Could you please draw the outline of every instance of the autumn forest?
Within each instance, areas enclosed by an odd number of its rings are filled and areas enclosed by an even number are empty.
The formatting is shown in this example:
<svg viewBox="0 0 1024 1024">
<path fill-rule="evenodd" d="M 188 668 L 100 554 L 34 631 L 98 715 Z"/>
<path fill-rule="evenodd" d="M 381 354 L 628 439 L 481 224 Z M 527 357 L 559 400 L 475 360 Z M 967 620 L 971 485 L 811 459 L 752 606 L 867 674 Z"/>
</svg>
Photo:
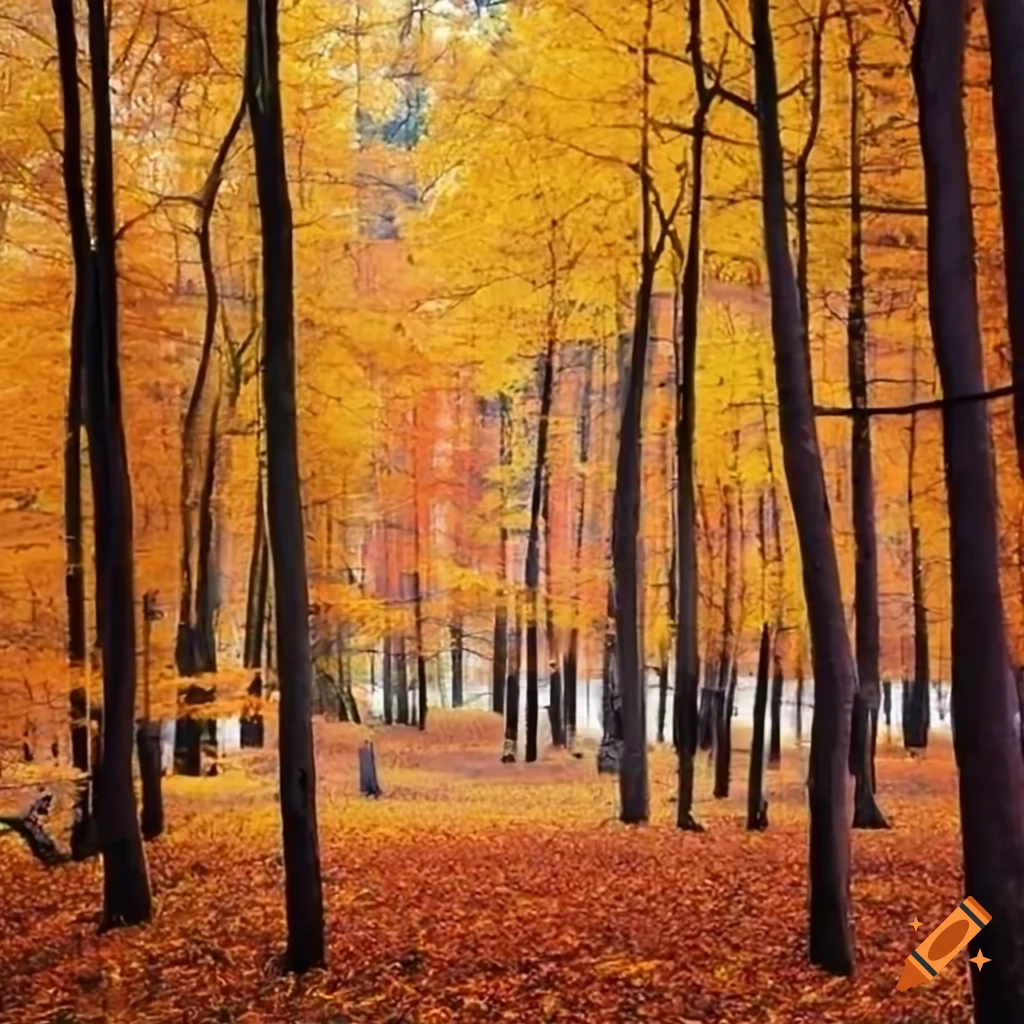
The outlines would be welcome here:
<svg viewBox="0 0 1024 1024">
<path fill-rule="evenodd" d="M 1024 1018 L 1024 109 L 1024 5 L 1015 0 L 6 0 L 0 12 L 0 1003 L 0 1021 L 390 1024 L 552 1022 L 1004 1024 Z M 959 904 L 959 945 L 929 938 Z"/>
</svg>

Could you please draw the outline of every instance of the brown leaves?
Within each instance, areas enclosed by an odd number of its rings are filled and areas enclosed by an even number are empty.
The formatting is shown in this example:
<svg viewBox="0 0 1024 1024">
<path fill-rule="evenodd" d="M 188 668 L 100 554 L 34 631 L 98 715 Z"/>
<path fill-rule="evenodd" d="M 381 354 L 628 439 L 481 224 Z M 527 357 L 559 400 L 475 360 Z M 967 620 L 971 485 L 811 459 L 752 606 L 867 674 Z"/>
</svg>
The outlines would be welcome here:
<svg viewBox="0 0 1024 1024">
<path fill-rule="evenodd" d="M 355 796 L 356 728 L 331 725 L 318 731 L 322 863 L 328 916 L 329 967 L 297 979 L 266 969 L 283 946 L 284 922 L 277 810 L 273 803 L 273 756 L 252 764 L 247 786 L 225 797 L 221 780 L 167 780 L 169 835 L 147 848 L 159 911 L 152 927 L 100 937 L 81 911 L 98 905 L 99 866 L 77 865 L 47 875 L 2 839 L 4 928 L 0 936 L 3 1010 L 20 1021 L 208 1022 L 345 1021 L 351 1024 L 492 1024 L 521 1021 L 561 1024 L 619 1024 L 626 1021 L 816 1024 L 967 1024 L 967 971 L 947 971 L 930 986 L 897 996 L 895 981 L 916 936 L 908 923 L 917 915 L 930 926 L 961 896 L 954 777 L 948 750 L 912 763 L 884 743 L 879 752 L 880 798 L 896 823 L 892 832 L 854 835 L 853 847 L 857 974 L 853 980 L 830 979 L 806 963 L 806 841 L 802 764 L 787 750 L 782 771 L 768 774 L 774 828 L 753 838 L 743 833 L 741 800 L 700 802 L 697 813 L 711 826 L 705 835 L 681 834 L 671 826 L 672 759 L 666 752 L 653 755 L 654 824 L 634 831 L 610 822 L 616 785 L 595 775 L 592 759 L 503 768 L 497 762 L 499 722 L 484 715 L 437 713 L 435 736 L 395 728 L 374 733 L 386 798 L 370 803 Z M 698 793 L 709 792 L 708 779 L 698 778 Z"/>
</svg>

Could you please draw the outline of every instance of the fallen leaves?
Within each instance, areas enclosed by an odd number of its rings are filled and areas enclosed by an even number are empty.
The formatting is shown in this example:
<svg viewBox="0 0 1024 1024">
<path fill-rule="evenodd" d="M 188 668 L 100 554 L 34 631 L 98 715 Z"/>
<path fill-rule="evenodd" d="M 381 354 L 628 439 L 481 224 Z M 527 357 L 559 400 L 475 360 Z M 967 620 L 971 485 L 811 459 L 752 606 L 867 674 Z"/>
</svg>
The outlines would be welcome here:
<svg viewBox="0 0 1024 1024">
<path fill-rule="evenodd" d="M 661 752 L 652 757 L 655 820 L 647 829 L 627 829 L 613 822 L 615 782 L 597 778 L 591 757 L 503 769 L 497 762 L 499 723 L 469 714 L 463 748 L 451 716 L 437 713 L 437 737 L 394 728 L 375 735 L 386 798 L 376 803 L 355 797 L 356 728 L 318 726 L 322 863 L 328 916 L 329 966 L 299 979 L 280 975 L 271 968 L 284 936 L 279 824 L 273 800 L 272 753 L 253 763 L 233 801 L 219 798 L 221 780 L 167 780 L 169 834 L 147 848 L 158 910 L 151 927 L 97 937 L 89 910 L 98 907 L 100 875 L 97 865 L 78 865 L 46 874 L 8 840 L 0 840 L 0 899 L 6 925 L 0 935 L 0 1017 L 30 1024 L 171 1024 L 261 1024 L 286 1020 L 314 1024 L 494 1024 L 508 1020 L 557 1024 L 617 1024 L 634 1021 L 740 1024 L 967 1024 L 967 970 L 952 970 L 914 994 L 896 994 L 895 980 L 915 937 L 910 920 L 938 921 L 961 894 L 953 767 L 947 749 L 915 762 L 879 744 L 880 799 L 897 824 L 890 832 L 856 833 L 853 844 L 857 977 L 830 979 L 806 963 L 806 834 L 803 819 L 803 764 L 788 750 L 782 771 L 768 773 L 773 826 L 764 836 L 745 836 L 739 786 L 730 801 L 698 803 L 707 834 L 680 833 L 671 826 L 671 757 Z M 739 748 L 733 778 L 745 777 Z"/>
</svg>

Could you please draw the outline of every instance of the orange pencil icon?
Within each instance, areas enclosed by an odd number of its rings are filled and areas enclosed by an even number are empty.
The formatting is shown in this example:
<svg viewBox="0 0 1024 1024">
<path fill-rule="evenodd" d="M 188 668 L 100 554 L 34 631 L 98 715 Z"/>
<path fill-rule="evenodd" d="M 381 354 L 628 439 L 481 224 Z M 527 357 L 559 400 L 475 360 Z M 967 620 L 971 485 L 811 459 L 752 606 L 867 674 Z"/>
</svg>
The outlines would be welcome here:
<svg viewBox="0 0 1024 1024">
<path fill-rule="evenodd" d="M 973 897 L 967 897 L 908 957 L 897 987 L 899 991 L 904 991 L 923 983 L 930 982 L 991 920 L 991 916 Z"/>
</svg>

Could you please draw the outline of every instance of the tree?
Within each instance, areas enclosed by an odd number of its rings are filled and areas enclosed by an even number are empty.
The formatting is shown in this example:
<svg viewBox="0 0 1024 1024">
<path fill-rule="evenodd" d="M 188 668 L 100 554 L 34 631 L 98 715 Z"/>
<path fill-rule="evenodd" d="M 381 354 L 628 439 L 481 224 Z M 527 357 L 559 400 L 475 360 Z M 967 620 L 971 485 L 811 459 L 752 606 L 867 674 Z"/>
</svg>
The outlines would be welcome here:
<svg viewBox="0 0 1024 1024">
<path fill-rule="evenodd" d="M 768 0 L 750 0 L 754 53 L 757 115 L 761 162 L 763 227 L 771 300 L 771 318 L 783 459 L 799 539 L 814 666 L 815 702 L 808 783 L 810 822 L 810 960 L 833 974 L 848 975 L 853 971 L 854 951 L 849 916 L 849 824 L 846 788 L 850 725 L 855 680 L 854 665 L 843 609 L 838 566 L 813 412 L 809 367 L 804 340 L 806 331 L 789 247 L 783 159 L 779 126 L 779 94 Z"/>
<path fill-rule="evenodd" d="M 754 725 L 750 756 L 746 826 L 748 831 L 763 830 L 768 826 L 767 805 L 763 792 L 765 718 L 768 696 L 768 678 L 770 667 L 770 628 L 768 623 L 763 623 L 758 662 L 754 709 Z"/>
<path fill-rule="evenodd" d="M 121 391 L 118 358 L 118 316 L 112 132 L 110 93 L 108 31 L 103 0 L 88 0 L 88 26 L 94 130 L 95 305 L 93 322 L 85 326 L 86 417 L 93 491 L 95 546 L 98 592 L 103 598 L 101 645 L 103 660 L 103 745 L 96 786 L 98 829 L 104 869 L 104 901 L 102 929 L 147 922 L 151 915 L 151 898 L 132 778 L 132 765 L 136 683 L 136 668 L 131 489 L 121 405 Z"/>
<path fill-rule="evenodd" d="M 986 907 L 998 907 L 984 941 L 997 951 L 986 971 L 971 972 L 977 1024 L 994 1024 L 1024 1017 L 1024 907 L 1018 895 L 1024 891 L 1024 760 L 1014 718 L 1018 703 L 1006 640 L 1000 583 L 996 493 L 987 405 L 957 399 L 985 390 L 979 330 L 973 216 L 961 92 L 968 4 L 922 0 L 914 42 L 912 69 L 918 100 L 928 222 L 928 277 L 929 313 L 935 353 L 943 390 L 943 439 L 949 512 L 952 591 L 952 691 L 955 753 L 958 769 L 966 889 Z"/>
<path fill-rule="evenodd" d="M 70 701 L 72 767 L 87 775 L 91 769 L 89 711 L 84 672 L 86 653 L 85 591 L 81 495 L 81 439 L 83 419 L 83 361 L 86 326 L 93 322 L 89 308 L 93 293 L 93 254 L 86 207 L 82 155 L 82 124 L 77 65 L 77 43 L 73 0 L 53 0 L 63 112 L 63 178 L 74 269 L 74 291 L 70 337 L 69 370 L 64 457 L 64 517 L 66 553 L 65 587 L 68 610 L 67 651 L 73 677 Z M 81 857 L 91 848 L 93 785 L 91 778 L 82 784 L 72 838 L 72 856 Z"/>
<path fill-rule="evenodd" d="M 278 0 L 248 0 L 246 36 L 246 103 L 253 137 L 262 247 L 264 368 L 263 386 L 266 423 L 268 529 L 275 591 L 277 667 L 280 684 L 279 779 L 284 853 L 288 967 L 299 974 L 324 962 L 324 922 L 316 807 L 316 781 L 311 722 L 312 665 L 307 619 L 309 605 L 297 443 L 295 375 L 292 215 L 286 172 L 279 70 Z"/>
<path fill-rule="evenodd" d="M 539 712 L 538 703 L 538 651 L 541 513 L 545 505 L 544 496 L 547 474 L 549 424 L 554 388 L 556 325 L 555 304 L 558 292 L 558 267 L 554 237 L 558 222 L 552 222 L 552 239 L 549 245 L 551 256 L 551 290 L 546 340 L 542 361 L 542 374 L 535 460 L 533 470 L 529 526 L 524 574 L 527 597 L 526 656 L 526 738 L 525 761 L 531 762 L 537 761 L 538 723 Z"/>
<path fill-rule="evenodd" d="M 850 209 L 849 282 L 847 324 L 848 380 L 851 404 L 854 412 L 851 436 L 853 523 L 855 542 L 855 641 L 857 665 L 857 682 L 851 727 L 850 769 L 855 779 L 853 828 L 883 828 L 888 826 L 874 799 L 874 744 L 880 700 L 879 658 L 878 562 L 870 420 L 867 410 L 869 399 L 863 244 L 860 52 L 858 29 L 849 9 L 844 3 L 842 12 L 847 33 L 850 105 Z"/>
</svg>

